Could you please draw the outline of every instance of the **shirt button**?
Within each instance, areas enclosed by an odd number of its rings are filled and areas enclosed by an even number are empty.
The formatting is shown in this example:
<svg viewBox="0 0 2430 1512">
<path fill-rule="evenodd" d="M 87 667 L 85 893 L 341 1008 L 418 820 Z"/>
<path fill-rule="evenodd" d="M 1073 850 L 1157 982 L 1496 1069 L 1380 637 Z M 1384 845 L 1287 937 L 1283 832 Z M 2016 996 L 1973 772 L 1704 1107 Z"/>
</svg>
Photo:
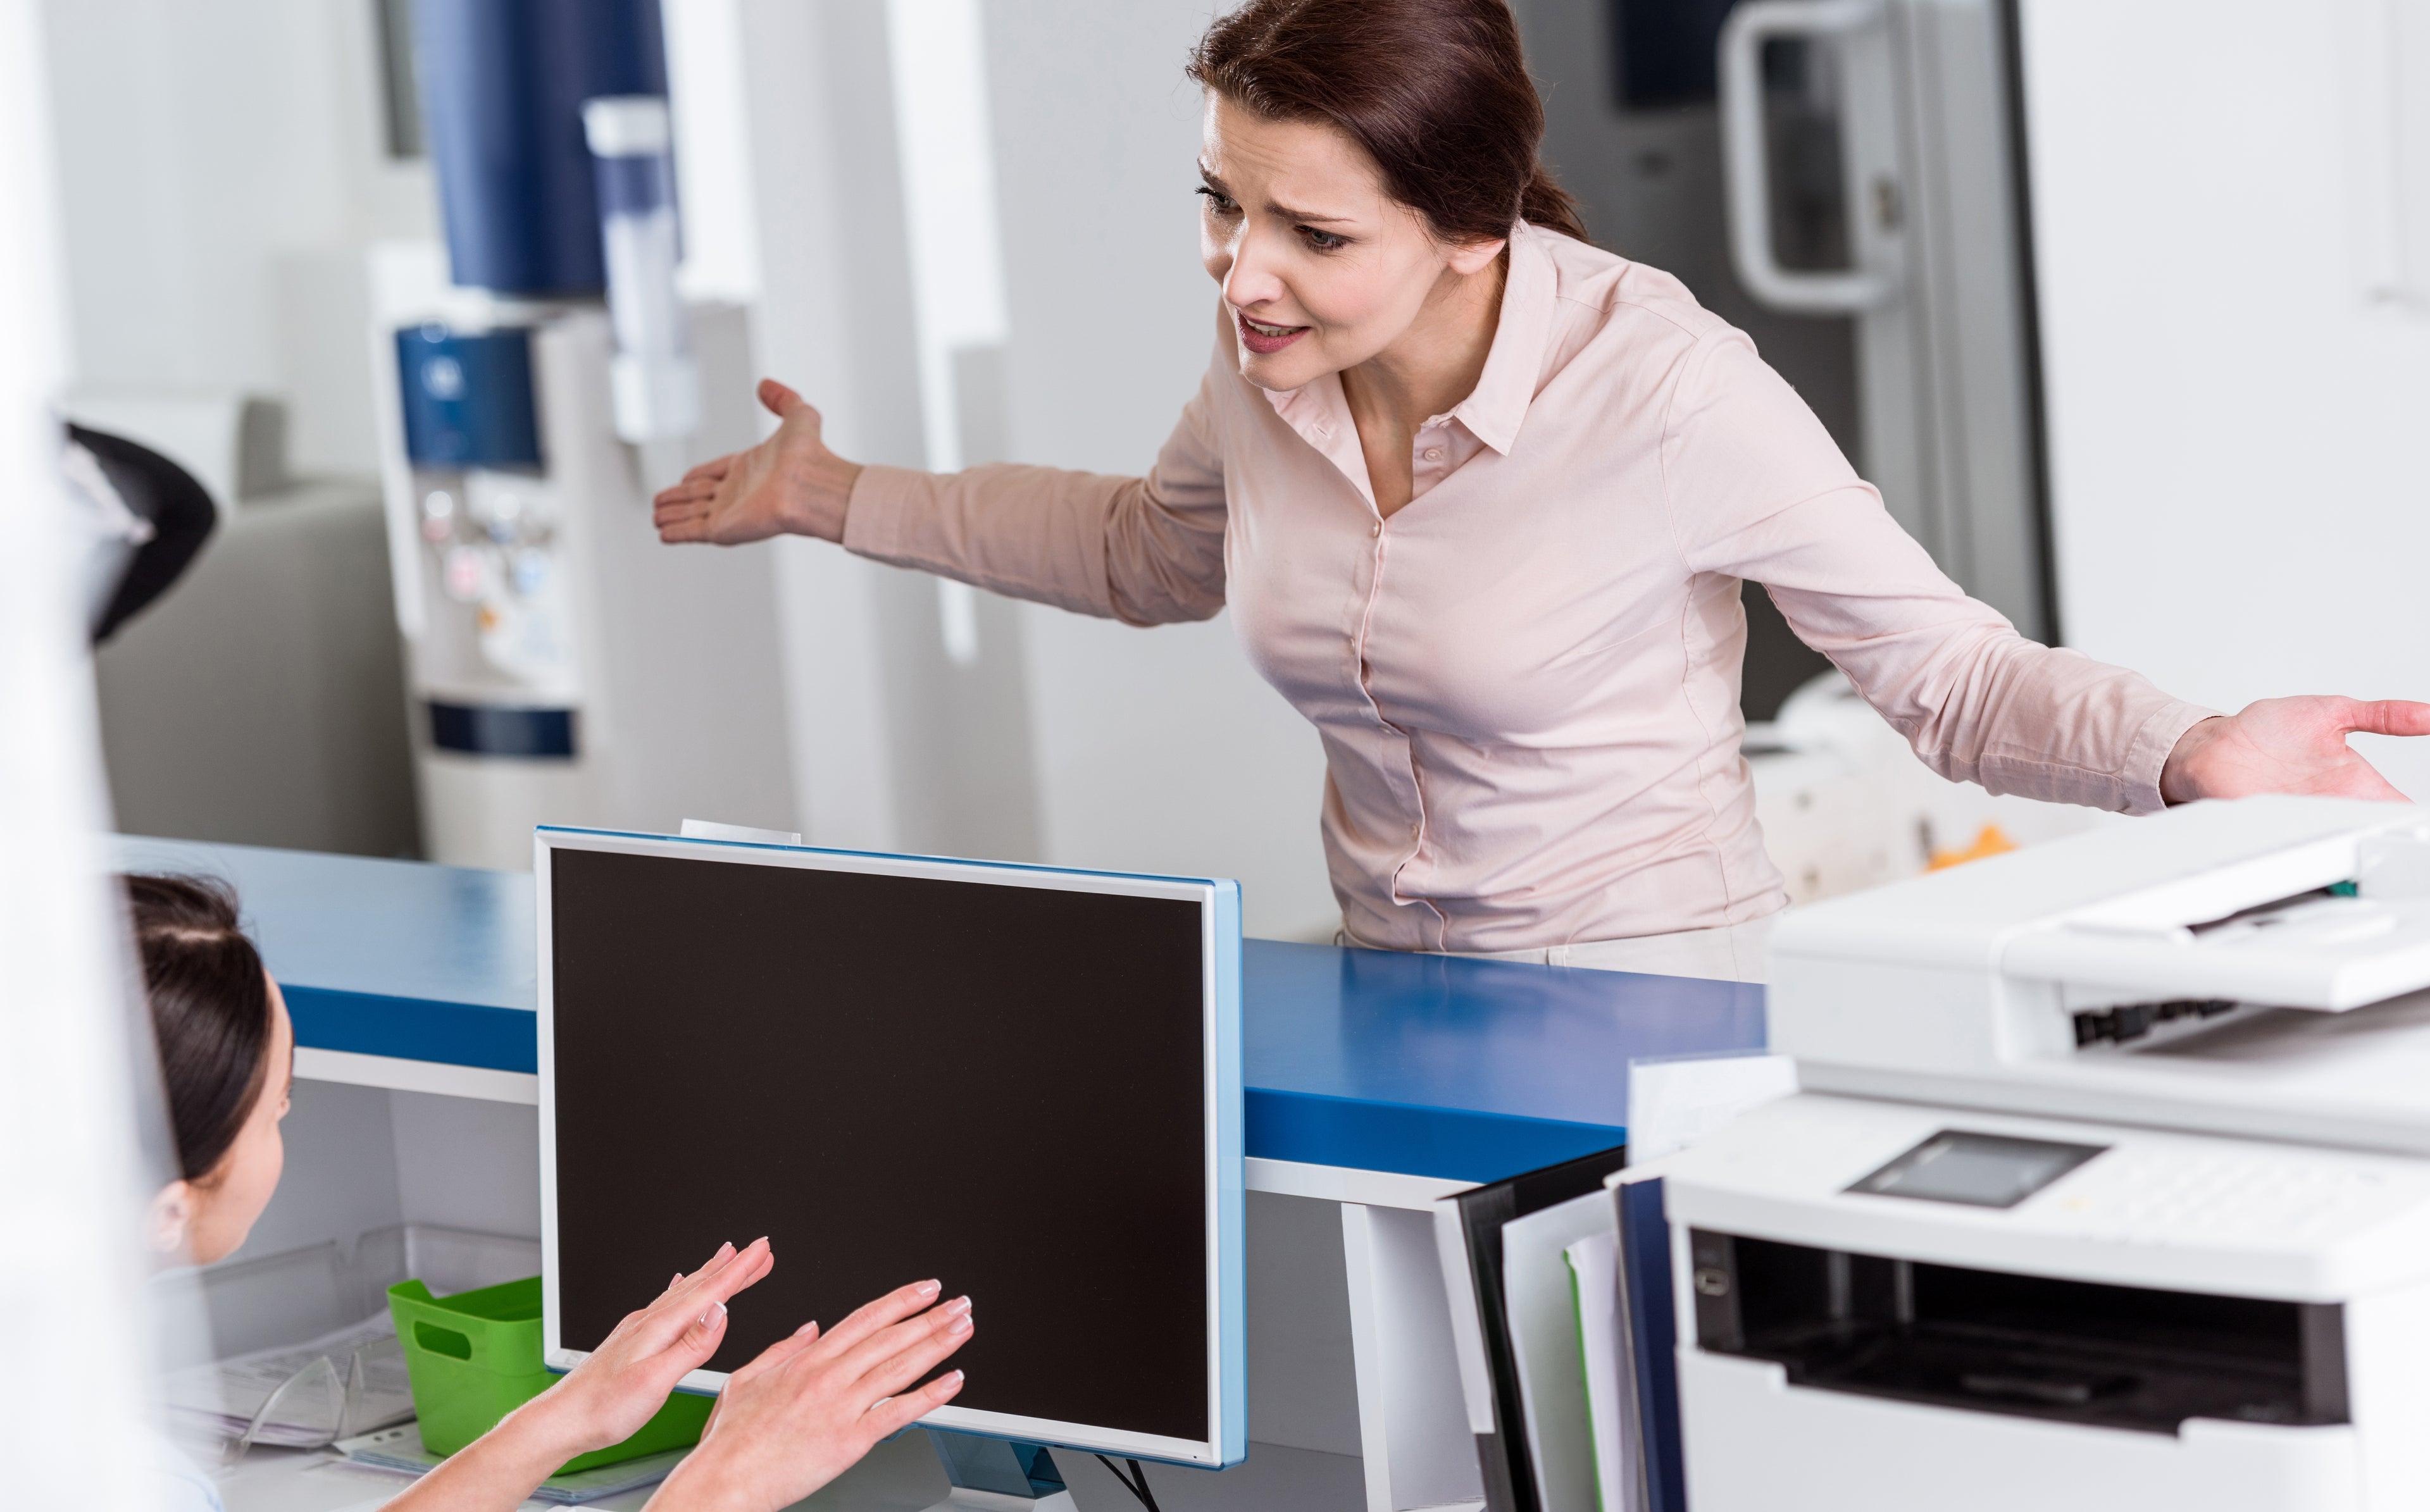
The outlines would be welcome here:
<svg viewBox="0 0 2430 1512">
<path fill-rule="evenodd" d="M 1429 447 L 1423 454 L 1425 460 L 1432 461 L 1438 461 L 1441 459 L 1443 453 L 1440 447 Z"/>
<path fill-rule="evenodd" d="M 1371 531 L 1371 536 L 1379 538 L 1382 530 L 1382 524 L 1380 521 L 1373 524 Z"/>
</svg>

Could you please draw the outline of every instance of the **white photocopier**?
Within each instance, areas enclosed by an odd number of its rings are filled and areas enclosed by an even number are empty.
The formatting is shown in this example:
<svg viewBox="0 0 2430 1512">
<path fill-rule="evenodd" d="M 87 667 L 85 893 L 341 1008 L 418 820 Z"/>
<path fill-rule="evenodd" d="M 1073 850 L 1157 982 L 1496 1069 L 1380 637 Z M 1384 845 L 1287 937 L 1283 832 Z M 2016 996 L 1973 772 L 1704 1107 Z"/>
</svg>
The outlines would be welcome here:
<svg viewBox="0 0 2430 1512">
<path fill-rule="evenodd" d="M 1753 1111 L 1666 1163 L 1688 1503 L 1698 1512 L 1946 1512 L 1950 1509 L 2377 1509 L 2430 1506 L 2430 809 L 2329 798 L 2205 803 L 1793 912 L 1774 935 L 1770 1008 L 1773 1047 L 1798 1058 L 1804 1092 Z"/>
</svg>

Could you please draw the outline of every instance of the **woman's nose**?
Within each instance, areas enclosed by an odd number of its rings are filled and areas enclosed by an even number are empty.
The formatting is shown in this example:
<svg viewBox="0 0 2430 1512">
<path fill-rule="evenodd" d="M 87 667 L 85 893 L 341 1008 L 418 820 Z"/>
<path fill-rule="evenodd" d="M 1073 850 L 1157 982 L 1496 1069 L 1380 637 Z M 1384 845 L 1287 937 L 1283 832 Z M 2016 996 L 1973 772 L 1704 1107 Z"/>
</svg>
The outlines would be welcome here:
<svg viewBox="0 0 2430 1512">
<path fill-rule="evenodd" d="M 1282 298 L 1285 287 L 1273 269 L 1272 260 L 1264 255 L 1261 243 L 1254 235 L 1243 233 L 1232 248 L 1231 264 L 1223 283 L 1226 301 L 1237 308 L 1245 310 Z"/>
</svg>

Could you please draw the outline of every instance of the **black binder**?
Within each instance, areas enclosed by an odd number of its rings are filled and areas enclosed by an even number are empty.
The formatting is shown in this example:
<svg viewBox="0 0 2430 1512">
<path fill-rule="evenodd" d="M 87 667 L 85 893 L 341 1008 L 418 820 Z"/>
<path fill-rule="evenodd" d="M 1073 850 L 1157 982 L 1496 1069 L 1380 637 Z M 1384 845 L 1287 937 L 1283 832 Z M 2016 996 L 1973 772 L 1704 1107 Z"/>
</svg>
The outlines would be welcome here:
<svg viewBox="0 0 2430 1512">
<path fill-rule="evenodd" d="M 1501 1230 L 1506 1222 L 1601 1189 L 1606 1177 L 1625 1165 L 1625 1145 L 1475 1188 L 1454 1198 L 1460 1221 L 1472 1297 L 1491 1383 L 1496 1431 L 1475 1435 L 1488 1512 L 1545 1512 L 1537 1492 L 1537 1478 L 1527 1442 L 1518 1365 L 1508 1328 L 1503 1273 Z"/>
</svg>

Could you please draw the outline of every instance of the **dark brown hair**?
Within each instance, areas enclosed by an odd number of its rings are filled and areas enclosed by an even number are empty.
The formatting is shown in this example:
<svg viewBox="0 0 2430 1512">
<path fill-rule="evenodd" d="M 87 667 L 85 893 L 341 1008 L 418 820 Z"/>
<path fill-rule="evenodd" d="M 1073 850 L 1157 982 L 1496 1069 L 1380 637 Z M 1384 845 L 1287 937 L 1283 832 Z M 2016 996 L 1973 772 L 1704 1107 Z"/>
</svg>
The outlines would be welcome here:
<svg viewBox="0 0 2430 1512">
<path fill-rule="evenodd" d="M 1543 107 L 1526 69 L 1515 19 L 1506 0 L 1253 0 L 1210 25 L 1191 56 L 1189 76 L 1261 119 L 1329 123 L 1359 144 L 1377 164 L 1391 197 L 1421 213 L 1438 238 L 1454 243 L 1504 238 L 1519 219 L 1583 241 L 1588 239 L 1576 204 L 1537 158 L 1544 125 Z"/>
<path fill-rule="evenodd" d="M 188 1181 L 201 1180 L 219 1167 L 267 1085 L 273 1017 L 263 964 L 253 943 L 241 930 L 236 895 L 224 882 L 193 876 L 130 874 L 123 878 L 166 1092 L 180 1173 Z"/>
</svg>

